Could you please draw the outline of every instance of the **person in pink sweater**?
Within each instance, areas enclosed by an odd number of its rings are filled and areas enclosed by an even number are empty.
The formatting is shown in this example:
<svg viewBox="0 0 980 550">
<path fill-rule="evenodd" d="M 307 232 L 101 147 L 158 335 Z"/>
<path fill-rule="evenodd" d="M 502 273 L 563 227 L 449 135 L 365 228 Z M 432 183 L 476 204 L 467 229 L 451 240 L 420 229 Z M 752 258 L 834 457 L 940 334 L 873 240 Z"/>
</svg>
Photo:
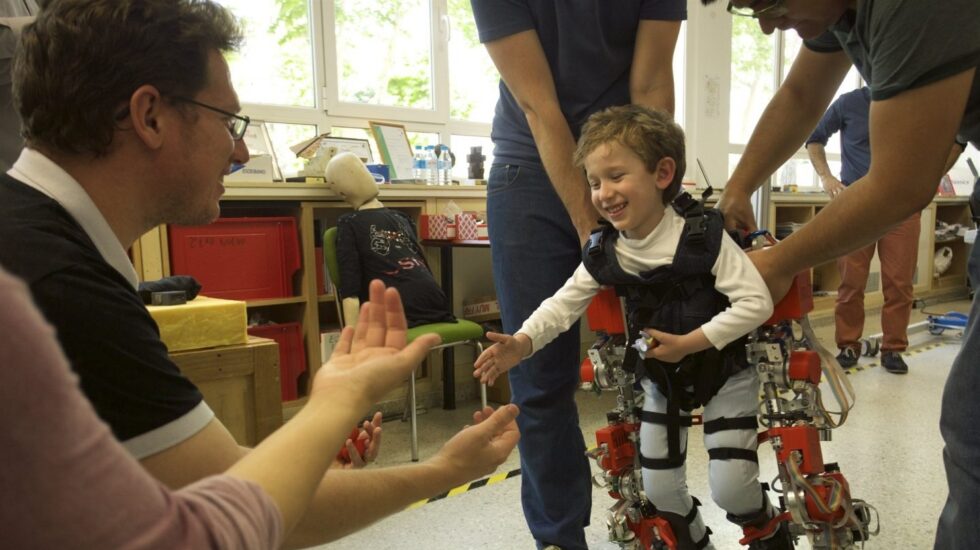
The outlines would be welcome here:
<svg viewBox="0 0 980 550">
<path fill-rule="evenodd" d="M 3 451 L 0 474 L 0 521 L 4 546 L 15 548 L 277 548 L 306 511 L 318 483 L 347 434 L 351 423 L 389 390 L 409 376 L 437 338 L 421 338 L 406 346 L 406 325 L 398 292 L 376 281 L 371 285 L 371 300 L 362 307 L 358 327 L 345 329 L 333 357 L 317 372 L 308 404 L 289 422 L 221 475 L 207 477 L 179 490 L 171 490 L 152 476 L 117 442 L 80 391 L 51 326 L 46 323 L 31 300 L 26 286 L 0 268 L 0 399 L 0 447 Z M 504 459 L 517 442 L 516 407 L 510 404 L 494 413 L 489 408 L 475 415 L 478 424 L 457 434 L 445 448 L 472 446 L 476 440 L 486 440 L 488 453 Z"/>
</svg>

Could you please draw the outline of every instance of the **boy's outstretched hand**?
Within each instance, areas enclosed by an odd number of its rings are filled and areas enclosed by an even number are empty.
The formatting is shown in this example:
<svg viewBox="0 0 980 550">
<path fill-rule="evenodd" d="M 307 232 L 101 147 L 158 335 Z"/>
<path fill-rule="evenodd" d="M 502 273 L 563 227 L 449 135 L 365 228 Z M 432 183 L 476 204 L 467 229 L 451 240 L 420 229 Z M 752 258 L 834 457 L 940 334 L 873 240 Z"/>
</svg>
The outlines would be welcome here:
<svg viewBox="0 0 980 550">
<path fill-rule="evenodd" d="M 474 363 L 474 376 L 480 379 L 481 383 L 492 385 L 498 376 L 517 365 L 520 361 L 532 351 L 532 344 L 530 338 L 522 333 L 512 336 L 506 334 L 491 332 L 487 332 L 487 338 L 495 343 L 483 352 Z"/>
</svg>

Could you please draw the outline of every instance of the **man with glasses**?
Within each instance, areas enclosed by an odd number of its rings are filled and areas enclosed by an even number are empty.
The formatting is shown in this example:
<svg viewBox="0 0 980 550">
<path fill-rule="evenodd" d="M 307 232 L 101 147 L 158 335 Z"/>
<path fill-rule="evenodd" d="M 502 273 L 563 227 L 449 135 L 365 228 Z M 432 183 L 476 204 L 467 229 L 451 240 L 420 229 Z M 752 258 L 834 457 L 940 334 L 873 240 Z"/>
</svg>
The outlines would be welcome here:
<svg viewBox="0 0 980 550">
<path fill-rule="evenodd" d="M 231 12 L 209 0 L 48 0 L 21 38 L 13 72 L 15 104 L 22 120 L 26 147 L 7 174 L 0 176 L 0 264 L 26 281 L 39 308 L 52 325 L 86 396 L 126 449 L 154 476 L 175 489 L 224 471 L 250 450 L 240 447 L 202 399 L 202 395 L 169 358 L 156 325 L 136 293 L 137 275 L 126 251 L 143 233 L 161 224 L 206 224 L 218 217 L 223 177 L 234 163 L 246 163 L 250 157 L 242 138 L 249 122 L 243 115 L 222 53 L 236 49 L 242 37 Z M 516 412 L 511 406 L 494 414 L 499 422 L 480 424 L 454 437 L 430 460 L 413 466 L 368 470 L 331 470 L 316 490 L 310 509 L 287 544 L 305 547 L 339 538 L 424 498 L 431 497 L 494 469 L 517 443 L 498 438 Z"/>
<path fill-rule="evenodd" d="M 871 163 L 868 172 L 827 205 L 810 223 L 776 246 L 750 255 L 770 286 L 774 299 L 784 295 L 794 274 L 872 243 L 891 227 L 927 206 L 933 197 L 954 138 L 980 145 L 980 4 L 975 0 L 945 0 L 941 2 L 910 2 L 899 0 L 739 0 L 729 3 L 729 12 L 756 18 L 763 33 L 794 28 L 805 41 L 787 77 L 766 108 L 719 202 L 729 224 L 745 229 L 756 229 L 749 197 L 767 178 L 798 150 L 818 122 L 852 64 L 858 69 L 871 91 L 870 129 Z M 935 549 L 980 549 L 980 429 L 980 400 L 976 399 L 980 381 L 980 331 L 972 321 L 944 389 L 940 427 L 945 443 L 944 458 L 950 494 L 939 521 Z M 973 281 L 980 273 L 980 247 L 974 247 L 969 267 Z M 975 300 L 971 313 L 974 320 L 980 315 L 980 306 Z"/>
</svg>

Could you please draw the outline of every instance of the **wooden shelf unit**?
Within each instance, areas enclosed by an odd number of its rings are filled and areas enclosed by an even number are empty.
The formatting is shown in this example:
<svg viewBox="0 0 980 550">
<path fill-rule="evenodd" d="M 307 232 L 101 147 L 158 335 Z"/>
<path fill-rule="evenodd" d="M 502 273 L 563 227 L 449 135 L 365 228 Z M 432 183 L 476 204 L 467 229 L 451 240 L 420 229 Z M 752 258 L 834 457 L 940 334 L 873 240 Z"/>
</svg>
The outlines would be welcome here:
<svg viewBox="0 0 980 550">
<path fill-rule="evenodd" d="M 966 197 L 938 198 L 921 212 L 921 225 L 918 249 L 917 270 L 913 280 L 916 298 L 923 299 L 966 289 L 966 263 L 970 247 L 959 237 L 951 243 L 936 243 L 934 227 L 937 219 L 952 223 L 965 224 L 969 222 L 969 209 Z M 777 224 L 785 222 L 807 223 L 828 204 L 829 200 L 823 193 L 773 193 L 769 208 L 770 231 L 775 235 Z M 840 278 L 836 262 L 828 262 L 812 269 L 812 276 L 814 292 L 814 314 L 818 316 L 832 314 Z M 872 262 L 865 298 L 866 307 L 875 307 L 883 304 L 880 274 L 880 263 L 876 254 Z M 941 277 L 933 277 L 933 264 L 935 251 L 942 246 L 954 246 L 953 266 Z"/>
</svg>

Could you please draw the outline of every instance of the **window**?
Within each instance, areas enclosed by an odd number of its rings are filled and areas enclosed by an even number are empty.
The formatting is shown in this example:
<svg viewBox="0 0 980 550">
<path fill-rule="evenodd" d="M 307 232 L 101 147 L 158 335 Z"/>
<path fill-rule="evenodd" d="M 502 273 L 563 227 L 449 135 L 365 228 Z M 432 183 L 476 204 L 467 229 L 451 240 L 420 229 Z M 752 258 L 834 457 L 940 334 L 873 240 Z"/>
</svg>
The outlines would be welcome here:
<svg viewBox="0 0 980 550">
<path fill-rule="evenodd" d="M 309 26 L 306 0 L 218 0 L 240 18 L 245 31 L 245 42 L 240 51 L 228 57 L 233 83 L 243 103 L 255 103 L 277 105 L 314 107 L 314 68 L 312 43 Z"/>
<path fill-rule="evenodd" d="M 458 157 L 453 176 L 464 180 L 469 172 L 465 158 L 472 146 L 481 146 L 486 171 L 491 162 L 490 126 L 498 96 L 498 74 L 478 36 L 469 0 L 217 0 L 234 12 L 244 25 L 246 40 L 241 51 L 229 56 L 233 82 L 243 104 L 243 114 L 270 123 L 270 136 L 285 175 L 292 175 L 301 167 L 287 147 L 326 131 L 338 136 L 367 138 L 376 149 L 367 126 L 370 120 L 390 121 L 405 125 L 412 145 L 449 144 Z M 684 26 L 675 55 L 676 118 L 682 125 L 684 120 Z"/>
<path fill-rule="evenodd" d="M 479 42 L 476 26 L 471 7 L 470 0 L 449 0 L 449 22 L 450 26 L 449 71 L 451 88 L 450 104 L 451 118 L 487 123 L 491 122 L 499 92 L 498 86 L 499 76 L 484 46 Z"/>
<path fill-rule="evenodd" d="M 775 92 L 773 69 L 775 65 L 775 34 L 769 36 L 762 34 L 755 19 L 744 17 L 732 17 L 731 104 L 729 130 L 729 142 L 735 144 L 743 144 L 747 143 L 756 123 Z"/>
<path fill-rule="evenodd" d="M 773 95 L 779 83 L 783 82 L 804 43 L 795 31 L 784 32 L 780 31 L 768 36 L 762 34 L 757 22 L 750 18 L 734 17 L 732 23 L 731 103 L 729 122 L 729 175 L 732 173 L 758 121 Z M 776 186 L 796 185 L 800 187 L 820 187 L 819 180 L 810 162 L 807 152 L 801 143 L 801 148 L 776 173 L 771 181 Z M 826 146 L 828 162 L 833 170 L 839 173 L 840 163 L 840 145 L 839 134 L 834 134 Z M 837 91 L 835 98 L 862 85 L 856 69 L 852 68 Z"/>
<path fill-rule="evenodd" d="M 334 17 L 336 41 L 338 101 L 348 103 L 391 106 L 419 109 L 433 109 L 433 64 L 429 0 L 334 0 Z"/>
</svg>

